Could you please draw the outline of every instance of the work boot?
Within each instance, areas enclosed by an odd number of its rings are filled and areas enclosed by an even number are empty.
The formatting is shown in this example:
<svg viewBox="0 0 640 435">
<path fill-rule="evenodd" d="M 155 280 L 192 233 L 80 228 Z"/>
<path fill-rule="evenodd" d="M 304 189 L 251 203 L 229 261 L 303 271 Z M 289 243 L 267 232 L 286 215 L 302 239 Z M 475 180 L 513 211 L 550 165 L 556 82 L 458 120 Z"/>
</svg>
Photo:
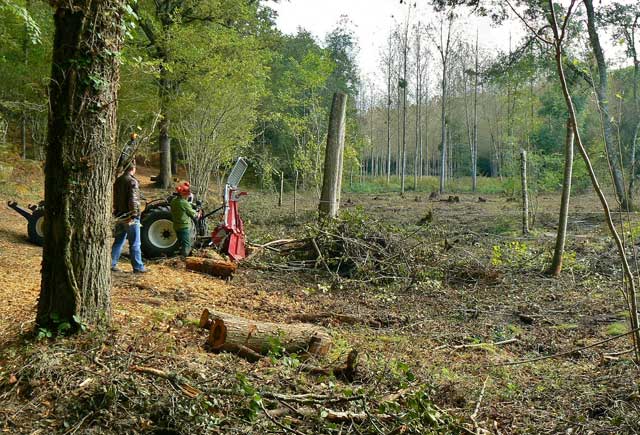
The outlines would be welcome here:
<svg viewBox="0 0 640 435">
<path fill-rule="evenodd" d="M 148 270 L 147 269 L 135 270 L 134 268 L 133 273 L 136 274 L 144 274 L 148 272 Z"/>
</svg>

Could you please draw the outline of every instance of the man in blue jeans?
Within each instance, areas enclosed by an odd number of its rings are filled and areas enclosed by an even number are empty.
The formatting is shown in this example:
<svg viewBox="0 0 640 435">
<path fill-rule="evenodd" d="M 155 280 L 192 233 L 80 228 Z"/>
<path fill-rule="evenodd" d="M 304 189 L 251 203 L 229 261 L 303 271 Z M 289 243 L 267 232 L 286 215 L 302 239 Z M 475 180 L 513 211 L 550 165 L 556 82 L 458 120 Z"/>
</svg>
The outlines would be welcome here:
<svg viewBox="0 0 640 435">
<path fill-rule="evenodd" d="M 136 171 L 135 162 L 134 160 L 125 167 L 124 173 L 117 178 L 113 188 L 114 202 L 114 214 L 118 221 L 116 228 L 111 254 L 111 270 L 117 272 L 121 270 L 117 267 L 119 258 L 125 242 L 128 238 L 130 251 L 130 258 L 134 273 L 146 273 L 147 271 L 142 261 L 140 235 L 140 194 L 138 181 L 134 176 Z"/>
</svg>

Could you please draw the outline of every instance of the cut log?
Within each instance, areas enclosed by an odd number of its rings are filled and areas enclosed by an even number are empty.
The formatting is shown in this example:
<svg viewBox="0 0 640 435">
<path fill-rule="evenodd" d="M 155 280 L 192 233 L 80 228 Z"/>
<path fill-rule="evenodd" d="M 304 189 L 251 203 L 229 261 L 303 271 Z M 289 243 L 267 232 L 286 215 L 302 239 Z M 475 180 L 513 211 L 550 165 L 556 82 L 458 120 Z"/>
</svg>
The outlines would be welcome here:
<svg viewBox="0 0 640 435">
<path fill-rule="evenodd" d="M 307 353 L 317 356 L 325 356 L 330 349 L 332 342 L 331 337 L 325 329 L 314 325 L 306 324 L 284 324 L 256 321 L 220 312 L 210 312 L 205 309 L 200 320 L 200 327 L 209 328 L 208 344 L 212 350 L 248 354 L 244 348 L 261 355 L 267 355 L 276 343 L 289 353 Z M 250 355 L 252 359 L 256 355 Z M 249 359 L 243 355 L 239 355 Z"/>
<path fill-rule="evenodd" d="M 186 260 L 186 269 L 203 273 L 223 278 L 231 277 L 237 269 L 237 264 L 233 262 L 229 261 L 210 259 L 195 257 L 188 257 Z"/>
</svg>

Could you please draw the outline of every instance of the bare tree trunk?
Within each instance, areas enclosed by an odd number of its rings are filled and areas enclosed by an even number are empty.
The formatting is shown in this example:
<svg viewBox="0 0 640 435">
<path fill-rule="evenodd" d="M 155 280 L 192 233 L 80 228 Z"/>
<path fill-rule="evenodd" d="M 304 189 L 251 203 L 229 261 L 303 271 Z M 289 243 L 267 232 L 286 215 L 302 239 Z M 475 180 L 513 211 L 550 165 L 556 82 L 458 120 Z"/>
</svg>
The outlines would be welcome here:
<svg viewBox="0 0 640 435">
<path fill-rule="evenodd" d="M 447 173 L 446 169 L 447 167 L 447 144 L 446 121 L 446 84 L 447 65 L 443 60 L 442 84 L 441 113 L 441 145 L 442 147 L 441 152 L 440 181 L 439 190 L 440 194 L 444 193 Z"/>
<path fill-rule="evenodd" d="M 391 168 L 391 103 L 392 105 L 391 96 L 391 54 L 388 61 L 387 76 L 387 105 L 386 109 L 387 115 L 387 150 L 386 179 L 386 183 L 389 184 L 390 182 Z"/>
<path fill-rule="evenodd" d="M 562 192 L 558 226 L 554 254 L 550 268 L 549 273 L 556 277 L 560 275 L 562 268 L 562 264 L 566 235 L 572 178 L 574 148 L 574 131 L 570 117 L 567 121 L 567 127 L 565 145 L 565 159 L 563 181 L 563 187 Z"/>
<path fill-rule="evenodd" d="M 520 152 L 521 156 L 521 186 L 522 190 L 523 212 L 523 222 L 522 231 L 524 235 L 529 234 L 529 203 L 527 181 L 527 151 L 522 148 Z"/>
<path fill-rule="evenodd" d="M 293 195 L 293 206 L 294 220 L 296 219 L 297 213 L 297 193 L 298 179 L 299 173 L 296 169 L 295 174 L 294 188 Z"/>
<path fill-rule="evenodd" d="M 58 328 L 63 322 L 69 324 L 72 330 L 78 330 L 81 323 L 96 325 L 108 324 L 111 316 L 110 303 L 110 271 L 109 250 L 112 186 L 116 129 L 116 107 L 119 76 L 119 52 L 122 48 L 125 11 L 123 0 L 106 0 L 99 2 L 87 0 L 77 0 L 72 3 L 58 1 L 54 17 L 55 29 L 50 87 L 48 143 L 45 167 L 45 240 L 42 258 L 42 280 L 36 322 L 39 327 Z M 105 86 L 94 86 L 95 80 L 99 80 Z"/>
<path fill-rule="evenodd" d="M 405 33 L 403 56 L 403 81 L 402 92 L 403 98 L 402 121 L 402 150 L 401 157 L 402 161 L 401 174 L 401 194 L 404 194 L 405 190 L 406 172 L 406 162 L 407 158 L 406 147 L 406 133 L 407 125 L 406 120 L 407 116 L 406 112 L 407 92 L 408 81 L 407 80 L 407 59 L 408 55 L 407 51 L 408 39 L 408 35 Z"/>
<path fill-rule="evenodd" d="M 24 107 L 23 107 L 21 115 L 21 134 L 22 156 L 23 160 L 27 158 L 27 154 L 26 150 L 27 146 L 27 120 L 26 111 Z M 27 25 L 25 22 L 24 28 L 24 32 L 22 44 L 23 52 L 23 63 L 26 68 L 28 68 L 28 59 L 30 38 L 29 35 L 29 30 Z M 25 10 L 29 13 L 30 5 L 30 0 L 27 0 L 25 4 Z"/>
<path fill-rule="evenodd" d="M 477 190 L 477 171 L 478 149 L 478 120 L 477 105 L 478 83 L 479 70 L 478 51 L 478 41 L 479 37 L 477 30 L 475 49 L 475 68 L 474 91 L 473 126 L 473 138 L 472 161 L 472 190 L 475 194 Z"/>
<path fill-rule="evenodd" d="M 170 123 L 168 115 L 168 111 L 170 86 L 167 76 L 168 72 L 161 64 L 160 70 L 159 89 L 159 94 L 161 119 L 159 123 L 159 138 L 160 160 L 160 172 L 157 181 L 157 186 L 166 189 L 170 187 L 172 182 L 171 169 L 171 148 L 169 131 Z"/>
<path fill-rule="evenodd" d="M 283 203 L 283 199 L 284 181 L 284 171 L 280 171 L 280 175 L 279 192 L 278 207 L 282 207 Z"/>
<path fill-rule="evenodd" d="M 418 180 L 422 145 L 421 130 L 421 83 L 422 79 L 421 72 L 422 65 L 421 64 L 421 45 L 420 24 L 418 24 L 416 32 L 416 77 L 415 118 L 415 143 L 414 168 L 414 180 L 413 187 L 414 191 L 418 191 Z"/>
<path fill-rule="evenodd" d="M 344 146 L 345 128 L 345 120 L 347 96 L 346 94 L 339 92 L 334 94 L 330 116 L 327 143 L 322 190 L 319 206 L 319 213 L 334 219 L 337 215 L 339 210 L 339 192 L 342 166 L 341 161 Z"/>
<path fill-rule="evenodd" d="M 628 193 L 629 203 L 633 205 L 634 186 L 637 170 L 636 156 L 638 137 L 640 133 L 640 96 L 638 88 L 640 81 L 640 61 L 637 54 L 635 38 L 636 35 L 635 30 L 638 22 L 639 16 L 636 16 L 629 37 L 630 40 L 628 45 L 632 55 L 634 68 L 633 73 L 633 93 L 635 114 L 637 121 L 632 140 L 631 147 L 631 158 L 629 184 L 629 189 Z"/>
<path fill-rule="evenodd" d="M 626 300 L 630 316 L 631 329 L 635 331 L 632 335 L 636 360 L 640 360 L 640 336 L 636 295 L 635 278 L 631 270 L 622 241 L 613 222 L 609 206 L 605 196 L 600 186 L 578 129 L 576 111 L 570 94 L 563 67 L 562 44 L 564 33 L 560 34 L 555 14 L 555 8 L 552 0 L 548 0 L 550 15 L 550 21 L 554 35 L 555 61 L 564 97 L 569 113 L 578 149 L 583 158 L 595 191 L 602 205 L 608 227 L 615 242 L 622 265 L 626 287 L 626 292 L 623 288 L 623 294 Z"/>
<path fill-rule="evenodd" d="M 632 205 L 628 203 L 626 195 L 621 168 L 621 157 L 616 149 L 608 102 L 608 75 L 606 62 L 602 48 L 596 28 L 596 18 L 592 0 L 583 0 L 587 13 L 587 25 L 590 42 L 597 64 L 599 81 L 596 90 L 596 94 L 603 124 L 603 134 L 617 198 L 622 208 L 627 210 Z"/>
</svg>

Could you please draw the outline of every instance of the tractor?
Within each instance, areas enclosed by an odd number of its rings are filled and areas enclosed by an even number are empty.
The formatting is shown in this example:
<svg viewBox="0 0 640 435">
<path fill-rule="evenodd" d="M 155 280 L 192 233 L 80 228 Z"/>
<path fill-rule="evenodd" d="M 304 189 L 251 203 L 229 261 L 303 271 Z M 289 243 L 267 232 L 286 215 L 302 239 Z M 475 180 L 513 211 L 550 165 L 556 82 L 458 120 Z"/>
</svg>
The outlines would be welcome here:
<svg viewBox="0 0 640 435">
<path fill-rule="evenodd" d="M 247 193 L 238 191 L 238 186 L 248 166 L 247 162 L 243 157 L 239 157 L 228 177 L 224 190 L 222 205 L 216 209 L 202 214 L 201 218 L 195 219 L 192 228 L 192 236 L 195 246 L 211 246 L 228 255 L 236 261 L 242 260 L 245 256 L 244 231 L 243 223 L 238 213 L 238 200 Z M 145 258 L 153 258 L 173 256 L 177 253 L 177 237 L 173 228 L 170 205 L 172 196 L 154 200 L 146 203 L 144 210 L 141 214 L 141 249 Z M 44 242 L 44 202 L 34 205 L 29 205 L 28 210 L 21 207 L 14 201 L 9 201 L 8 206 L 27 219 L 28 239 L 33 243 L 41 246 Z M 216 213 L 222 211 L 223 219 L 210 234 L 208 231 L 207 219 Z M 188 199 L 196 210 L 202 210 L 202 202 L 193 196 Z"/>
</svg>

